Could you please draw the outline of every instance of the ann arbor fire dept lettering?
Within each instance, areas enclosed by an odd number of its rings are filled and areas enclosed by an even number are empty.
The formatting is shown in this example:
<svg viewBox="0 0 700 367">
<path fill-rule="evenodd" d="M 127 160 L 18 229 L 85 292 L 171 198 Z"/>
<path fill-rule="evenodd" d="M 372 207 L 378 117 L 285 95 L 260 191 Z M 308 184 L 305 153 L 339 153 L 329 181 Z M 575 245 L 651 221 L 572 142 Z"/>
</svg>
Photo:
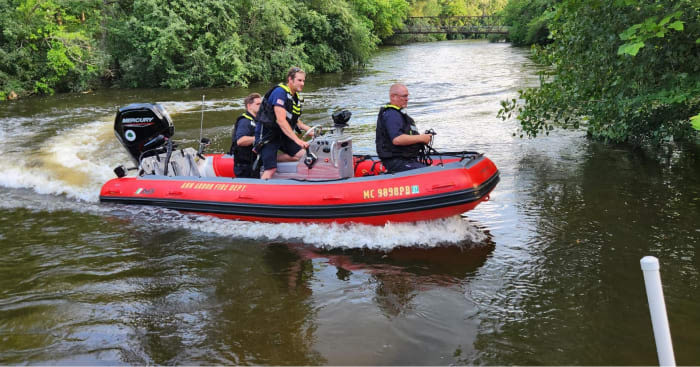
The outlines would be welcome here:
<svg viewBox="0 0 700 367">
<path fill-rule="evenodd" d="M 226 184 L 204 183 L 190 182 L 186 182 L 181 185 L 182 189 L 209 190 L 222 191 L 245 191 L 246 185 L 234 184 Z"/>
</svg>

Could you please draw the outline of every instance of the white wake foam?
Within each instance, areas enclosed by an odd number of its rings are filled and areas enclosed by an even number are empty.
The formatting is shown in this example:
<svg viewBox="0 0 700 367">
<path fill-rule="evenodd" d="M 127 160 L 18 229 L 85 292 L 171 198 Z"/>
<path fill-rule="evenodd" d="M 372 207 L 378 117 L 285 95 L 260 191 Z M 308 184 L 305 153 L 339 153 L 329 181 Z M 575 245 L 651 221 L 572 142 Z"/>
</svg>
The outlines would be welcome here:
<svg viewBox="0 0 700 367">
<path fill-rule="evenodd" d="M 109 139 L 115 140 L 109 121 L 96 121 L 58 134 L 48 139 L 37 149 L 30 151 L 8 153 L 0 163 L 0 185 L 12 188 L 29 188 L 40 194 L 51 194 L 64 195 L 79 200 L 97 202 L 101 185 L 110 178 L 114 177 L 111 166 L 116 166 L 118 162 L 124 162 L 128 159 L 125 153 L 113 154 L 120 147 Z"/>
<path fill-rule="evenodd" d="M 170 221 L 169 225 L 194 231 L 199 231 L 220 236 L 268 241 L 300 242 L 322 248 L 363 248 L 389 250 L 398 246 L 409 246 L 432 247 L 448 244 L 478 244 L 486 241 L 488 237 L 478 226 L 459 216 L 435 220 L 412 223 L 388 223 L 383 226 L 375 226 L 360 224 L 315 224 L 281 223 L 277 224 L 253 222 L 234 221 L 205 216 L 184 215 Z"/>
<path fill-rule="evenodd" d="M 0 162 L 0 186 L 11 188 L 28 188 L 40 194 L 62 195 L 85 202 L 98 202 L 101 184 L 114 177 L 113 168 L 121 164 L 130 165 L 130 159 L 115 137 L 113 129 L 113 115 L 109 113 L 99 117 L 94 121 L 78 125 L 69 129 L 60 130 L 42 142 L 35 137 L 49 132 L 60 118 L 65 120 L 65 116 L 26 118 L 15 118 L 0 120 L 0 144 L 4 158 Z M 171 115 L 192 110 L 199 105 L 195 102 L 162 102 Z M 221 101 L 209 101 L 213 106 Z"/>
</svg>

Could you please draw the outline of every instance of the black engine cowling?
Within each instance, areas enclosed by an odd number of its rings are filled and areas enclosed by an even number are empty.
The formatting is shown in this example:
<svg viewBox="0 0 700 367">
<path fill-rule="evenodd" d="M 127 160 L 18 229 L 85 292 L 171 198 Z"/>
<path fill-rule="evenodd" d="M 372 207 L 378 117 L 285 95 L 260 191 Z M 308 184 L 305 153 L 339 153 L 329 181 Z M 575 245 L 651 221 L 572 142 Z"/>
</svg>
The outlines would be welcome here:
<svg viewBox="0 0 700 367">
<path fill-rule="evenodd" d="M 165 144 L 168 139 L 174 134 L 174 128 L 172 120 L 168 113 L 160 104 L 142 103 L 135 103 L 119 109 L 116 116 L 114 126 L 115 134 L 122 145 L 126 148 L 136 165 L 139 166 L 139 159 L 144 151 L 155 149 Z"/>
</svg>

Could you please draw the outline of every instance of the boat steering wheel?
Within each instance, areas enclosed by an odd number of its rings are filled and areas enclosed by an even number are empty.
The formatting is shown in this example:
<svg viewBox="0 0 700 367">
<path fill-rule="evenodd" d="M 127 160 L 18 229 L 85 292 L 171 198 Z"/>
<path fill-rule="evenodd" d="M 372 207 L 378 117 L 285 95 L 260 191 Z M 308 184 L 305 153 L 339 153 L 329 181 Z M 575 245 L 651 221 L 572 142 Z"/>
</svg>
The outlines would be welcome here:
<svg viewBox="0 0 700 367">
<path fill-rule="evenodd" d="M 314 132 L 313 138 L 314 136 L 314 138 L 318 136 L 318 135 L 321 131 L 322 127 L 321 125 L 315 125 L 310 128 L 303 134 L 301 138 L 303 139 L 309 135 L 313 130 Z M 318 129 L 318 133 L 314 131 Z"/>
</svg>

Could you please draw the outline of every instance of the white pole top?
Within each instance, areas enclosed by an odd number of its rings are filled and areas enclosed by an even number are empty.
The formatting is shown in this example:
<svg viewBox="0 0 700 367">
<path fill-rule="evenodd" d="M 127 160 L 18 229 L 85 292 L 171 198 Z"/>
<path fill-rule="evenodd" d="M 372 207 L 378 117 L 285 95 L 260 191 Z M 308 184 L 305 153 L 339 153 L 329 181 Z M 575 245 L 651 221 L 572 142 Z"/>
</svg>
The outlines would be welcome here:
<svg viewBox="0 0 700 367">
<path fill-rule="evenodd" d="M 640 261 L 641 267 L 643 271 L 654 271 L 659 270 L 660 266 L 659 267 L 659 262 L 657 258 L 653 256 L 644 256 Z"/>
<path fill-rule="evenodd" d="M 652 256 L 645 256 L 640 261 L 641 266 L 643 273 L 651 317 L 654 336 L 657 348 L 657 352 L 660 366 L 676 366 L 673 350 L 670 332 L 663 293 L 659 269 L 659 262 L 657 258 Z"/>
</svg>

